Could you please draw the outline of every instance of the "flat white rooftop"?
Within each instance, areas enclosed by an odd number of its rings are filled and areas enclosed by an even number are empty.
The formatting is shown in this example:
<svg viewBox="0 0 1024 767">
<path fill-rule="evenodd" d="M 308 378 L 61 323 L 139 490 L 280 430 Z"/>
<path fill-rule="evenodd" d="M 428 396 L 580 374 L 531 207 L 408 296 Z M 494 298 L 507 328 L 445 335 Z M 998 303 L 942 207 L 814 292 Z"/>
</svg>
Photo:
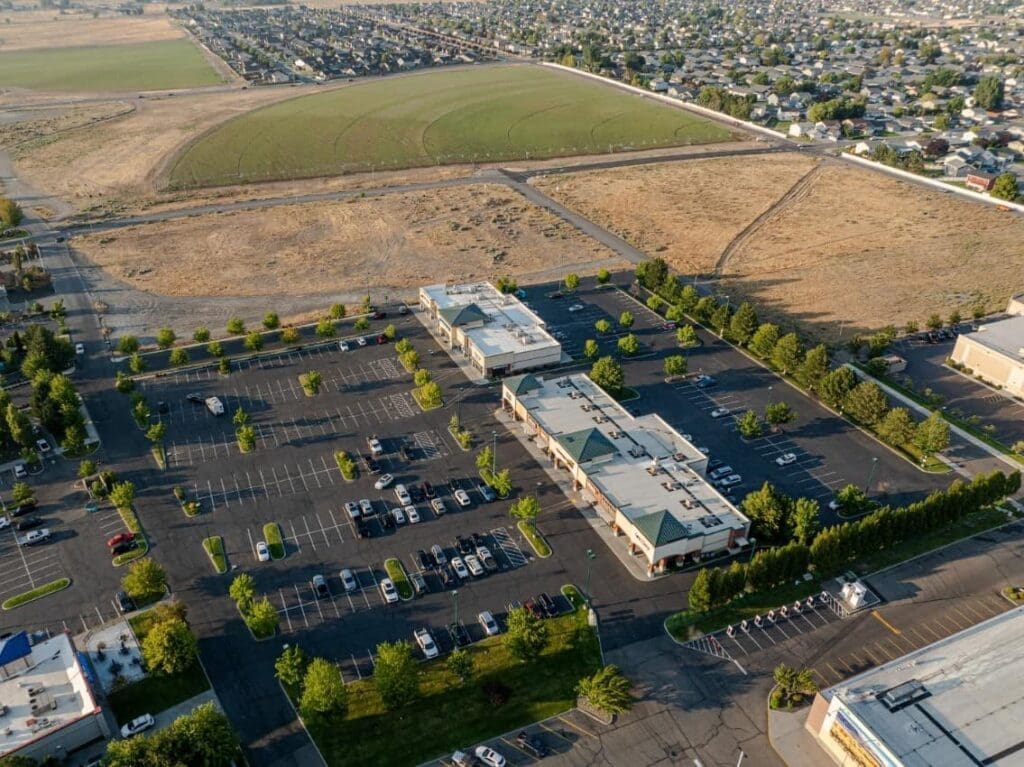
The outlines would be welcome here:
<svg viewBox="0 0 1024 767">
<path fill-rule="evenodd" d="M 519 397 L 537 423 L 571 453 L 575 452 L 588 477 L 625 517 L 634 522 L 666 510 L 679 524 L 679 538 L 703 536 L 727 529 L 741 529 L 748 524 L 747 518 L 704 480 L 707 457 L 657 415 L 633 416 L 584 374 L 544 380 L 537 377 L 540 387 Z M 604 439 L 594 437 L 594 430 Z"/>
<path fill-rule="evenodd" d="M 502 293 L 487 281 L 458 285 L 441 284 L 422 287 L 421 291 L 435 303 L 440 314 L 451 324 L 460 324 L 458 317 L 464 322 L 484 319 L 483 326 L 462 328 L 465 334 L 482 354 L 487 357 L 508 353 L 521 353 L 548 348 L 560 348 L 560 343 L 550 335 L 541 319 L 515 296 Z"/>
<path fill-rule="evenodd" d="M 824 692 L 827 698 L 836 697 L 907 767 L 979 767 L 983 765 L 1018 767 L 1024 765 L 1024 644 L 1024 607 L 1015 609 L 853 678 Z"/>
<path fill-rule="evenodd" d="M 1010 358 L 1024 363 L 1024 316 L 1014 316 L 980 325 L 979 330 L 966 334 L 968 338 L 977 343 Z"/>
<path fill-rule="evenodd" d="M 95 711 L 96 706 L 69 637 L 63 633 L 29 647 L 24 633 L 13 636 L 0 645 L 0 703 L 8 709 L 0 718 L 0 756 L 16 750 L 33 740 L 44 737 L 55 728 L 63 727 Z"/>
</svg>

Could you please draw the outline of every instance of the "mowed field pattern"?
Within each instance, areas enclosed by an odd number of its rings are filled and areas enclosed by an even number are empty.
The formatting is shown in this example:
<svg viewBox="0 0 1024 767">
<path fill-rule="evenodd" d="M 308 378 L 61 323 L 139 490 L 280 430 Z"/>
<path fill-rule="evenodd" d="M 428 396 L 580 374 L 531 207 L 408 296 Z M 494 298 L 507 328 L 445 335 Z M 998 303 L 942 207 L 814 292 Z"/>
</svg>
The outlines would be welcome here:
<svg viewBox="0 0 1024 767">
<path fill-rule="evenodd" d="M 275 104 L 232 119 L 196 140 L 168 167 L 168 186 L 183 188 L 330 175 L 340 173 L 442 164 L 530 159 L 724 141 L 731 139 L 728 130 L 691 114 L 596 83 L 538 66 L 512 65 L 434 71 L 407 76 L 378 79 Z"/>
<path fill-rule="evenodd" d="M 16 87 L 42 91 L 69 92 L 120 92 L 157 90 L 215 85 L 223 81 L 191 41 L 180 39 L 118 45 L 19 50 L 0 53 L 0 87 Z"/>
</svg>

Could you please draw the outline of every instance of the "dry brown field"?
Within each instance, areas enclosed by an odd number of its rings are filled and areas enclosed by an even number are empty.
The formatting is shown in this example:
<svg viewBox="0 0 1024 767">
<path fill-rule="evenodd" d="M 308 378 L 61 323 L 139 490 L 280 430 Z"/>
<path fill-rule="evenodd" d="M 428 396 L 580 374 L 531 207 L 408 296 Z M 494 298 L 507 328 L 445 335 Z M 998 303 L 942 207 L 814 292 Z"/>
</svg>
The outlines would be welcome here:
<svg viewBox="0 0 1024 767">
<path fill-rule="evenodd" d="M 52 11 L 12 12 L 0 11 L 0 52 L 32 49 L 140 43 L 180 38 L 184 36 L 184 32 L 172 24 L 167 16 L 153 12 L 140 16 L 102 16 L 94 19 L 91 14 L 62 14 Z M 11 22 L 2 21 L 9 18 Z"/>
</svg>

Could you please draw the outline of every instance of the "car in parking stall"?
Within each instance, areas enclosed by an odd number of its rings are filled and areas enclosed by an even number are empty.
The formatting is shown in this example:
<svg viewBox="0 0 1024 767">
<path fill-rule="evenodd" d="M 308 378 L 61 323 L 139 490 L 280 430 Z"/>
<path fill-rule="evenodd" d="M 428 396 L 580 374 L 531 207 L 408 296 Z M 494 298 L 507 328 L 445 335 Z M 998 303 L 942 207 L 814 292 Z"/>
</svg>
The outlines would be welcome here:
<svg viewBox="0 0 1024 767">
<path fill-rule="evenodd" d="M 553 617 L 557 615 L 557 608 L 554 601 L 546 592 L 541 592 L 536 598 L 536 600 L 547 617 Z"/>
<path fill-rule="evenodd" d="M 256 554 L 258 561 L 265 562 L 270 560 L 270 551 L 265 541 L 258 541 L 255 546 Z"/>
<path fill-rule="evenodd" d="M 730 409 L 726 407 L 719 407 L 712 410 L 710 414 L 711 418 L 716 419 L 724 418 L 730 414 Z"/>
<path fill-rule="evenodd" d="M 348 342 L 344 340 L 339 342 L 339 351 L 346 352 L 350 351 L 350 346 Z"/>
<path fill-rule="evenodd" d="M 694 385 L 698 388 L 704 389 L 716 385 L 717 381 L 714 377 L 706 374 L 699 374 L 694 380 Z"/>
<path fill-rule="evenodd" d="M 406 518 L 404 514 L 403 509 L 398 507 L 391 509 L 391 515 L 396 525 L 404 525 L 406 522 Z"/>
<path fill-rule="evenodd" d="M 134 549 L 136 545 L 133 540 L 127 540 L 121 542 L 114 546 L 109 548 L 109 553 L 112 557 L 124 554 Z"/>
<path fill-rule="evenodd" d="M 485 575 L 484 569 L 477 557 L 473 554 L 469 554 L 464 557 L 465 564 L 470 573 L 474 577 L 481 577 Z"/>
<path fill-rule="evenodd" d="M 33 530 L 27 533 L 23 538 L 19 539 L 18 543 L 23 546 L 34 546 L 44 543 L 50 539 L 51 534 L 48 528 L 44 528 L 37 530 Z"/>
<path fill-rule="evenodd" d="M 443 516 L 447 512 L 447 508 L 443 499 L 439 498 L 432 498 L 430 504 L 432 509 L 437 516 Z"/>
<path fill-rule="evenodd" d="M 426 499 L 431 500 L 437 498 L 437 494 L 435 489 L 433 485 L 428 481 L 424 481 L 422 484 L 423 491 Z"/>
<path fill-rule="evenodd" d="M 321 573 L 313 576 L 311 583 L 314 593 L 317 599 L 320 599 L 329 597 L 329 589 L 325 578 Z"/>
<path fill-rule="evenodd" d="M 417 572 L 409 573 L 409 580 L 417 597 L 418 596 L 422 596 L 430 591 L 429 590 L 425 579 L 421 573 Z"/>
<path fill-rule="evenodd" d="M 776 465 L 783 467 L 791 464 L 797 462 L 797 456 L 791 452 L 787 452 L 777 457 L 775 460 Z"/>
<path fill-rule="evenodd" d="M 478 622 L 483 629 L 486 636 L 494 636 L 500 633 L 500 628 L 492 613 L 489 611 L 483 611 L 478 614 Z"/>
<path fill-rule="evenodd" d="M 359 503 L 352 501 L 347 501 L 344 505 L 345 510 L 351 520 L 358 520 L 361 516 L 361 509 Z"/>
<path fill-rule="evenodd" d="M 14 474 L 15 478 L 20 479 L 25 479 L 28 475 L 26 464 L 22 462 L 19 462 L 14 465 Z"/>
<path fill-rule="evenodd" d="M 736 486 L 742 483 L 742 476 L 738 474 L 731 474 L 716 481 L 717 487 L 724 489 Z"/>
<path fill-rule="evenodd" d="M 714 481 L 734 473 L 734 471 L 732 467 L 728 465 L 720 465 L 709 472 L 707 476 L 713 481 Z"/>
<path fill-rule="evenodd" d="M 434 544 L 431 548 L 431 552 L 435 566 L 440 567 L 444 566 L 448 560 L 443 548 L 438 544 Z"/>
<path fill-rule="evenodd" d="M 374 512 L 372 503 L 369 499 L 360 499 L 359 504 L 360 511 L 362 516 L 372 516 Z"/>
<path fill-rule="evenodd" d="M 453 496 L 460 507 L 466 508 L 471 506 L 472 502 L 465 490 L 460 488 L 454 491 Z"/>
<path fill-rule="evenodd" d="M 474 548 L 472 540 L 461 535 L 456 535 L 455 542 L 455 546 L 459 553 L 465 555 L 473 552 Z"/>
<path fill-rule="evenodd" d="M 504 756 L 490 747 L 480 745 L 475 750 L 475 756 L 483 762 L 488 767 L 506 767 L 507 762 Z"/>
<path fill-rule="evenodd" d="M 382 444 L 379 439 L 373 436 L 367 438 L 367 444 L 373 457 L 380 457 L 384 452 Z"/>
<path fill-rule="evenodd" d="M 115 597 L 115 602 L 119 611 L 123 614 L 134 611 L 136 608 L 134 601 L 124 590 L 116 592 Z"/>
<path fill-rule="evenodd" d="M 451 566 L 457 577 L 462 580 L 468 580 L 470 577 L 470 573 L 463 560 L 460 556 L 454 556 L 451 561 Z"/>
<path fill-rule="evenodd" d="M 464 626 L 460 623 L 451 623 L 448 628 L 450 636 L 457 647 L 463 647 L 469 645 L 471 642 L 468 632 Z"/>
<path fill-rule="evenodd" d="M 478 493 L 479 493 L 485 502 L 490 503 L 497 499 L 497 496 L 491 487 L 485 483 L 482 482 L 477 484 L 476 488 Z"/>
<path fill-rule="evenodd" d="M 438 657 L 439 651 L 437 646 L 427 628 L 421 628 L 414 631 L 414 637 L 417 644 L 420 648 L 427 659 L 432 659 Z"/>
<path fill-rule="evenodd" d="M 494 572 L 498 570 L 498 565 L 488 547 L 484 546 L 478 546 L 476 549 L 476 555 L 486 571 L 490 572 Z"/>
<path fill-rule="evenodd" d="M 412 504 L 412 500 L 406 487 L 404 484 L 398 484 L 394 486 L 394 493 L 400 504 L 404 506 Z"/>
<path fill-rule="evenodd" d="M 387 473 L 380 475 L 374 484 L 374 489 L 381 490 L 386 488 L 393 483 L 394 479 L 393 475 Z"/>
<path fill-rule="evenodd" d="M 434 566 L 434 562 L 430 555 L 424 549 L 419 549 L 416 553 L 416 560 L 421 570 L 429 570 Z"/>
<path fill-rule="evenodd" d="M 385 578 L 380 581 L 379 587 L 382 595 L 386 603 L 391 604 L 399 602 L 399 596 L 394 582 L 389 578 Z"/>
<path fill-rule="evenodd" d="M 352 570 L 348 568 L 344 568 L 338 573 L 344 589 L 348 594 L 359 590 L 358 583 Z"/>
<path fill-rule="evenodd" d="M 514 742 L 516 746 L 531 756 L 539 759 L 547 756 L 551 754 L 551 750 L 538 735 L 528 733 L 527 731 L 523 730 L 516 735 Z"/>
<path fill-rule="evenodd" d="M 414 505 L 409 505 L 403 509 L 410 524 L 416 524 L 421 521 L 421 517 L 418 511 Z"/>
</svg>

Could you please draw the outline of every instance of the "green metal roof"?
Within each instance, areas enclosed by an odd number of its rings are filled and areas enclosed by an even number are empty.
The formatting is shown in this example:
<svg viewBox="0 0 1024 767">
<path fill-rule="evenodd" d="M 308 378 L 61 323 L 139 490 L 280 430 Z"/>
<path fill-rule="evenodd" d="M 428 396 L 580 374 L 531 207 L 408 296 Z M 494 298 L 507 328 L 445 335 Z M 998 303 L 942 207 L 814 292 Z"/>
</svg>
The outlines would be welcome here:
<svg viewBox="0 0 1024 767">
<path fill-rule="evenodd" d="M 632 520 L 635 527 L 655 546 L 662 546 L 689 537 L 687 528 L 665 509 Z"/>
<path fill-rule="evenodd" d="M 558 442 L 563 446 L 568 454 L 578 463 L 586 463 L 596 458 L 619 452 L 614 444 L 599 430 L 595 428 L 587 428 L 579 431 L 561 435 L 557 437 Z"/>
<path fill-rule="evenodd" d="M 514 394 L 518 396 L 541 388 L 541 384 L 536 377 L 529 373 L 521 375 L 509 377 L 504 380 L 504 386 Z"/>
<path fill-rule="evenodd" d="M 447 307 L 440 310 L 440 314 L 452 327 L 477 322 L 485 321 L 487 317 L 486 313 L 478 306 L 474 303 L 462 305 Z"/>
</svg>

